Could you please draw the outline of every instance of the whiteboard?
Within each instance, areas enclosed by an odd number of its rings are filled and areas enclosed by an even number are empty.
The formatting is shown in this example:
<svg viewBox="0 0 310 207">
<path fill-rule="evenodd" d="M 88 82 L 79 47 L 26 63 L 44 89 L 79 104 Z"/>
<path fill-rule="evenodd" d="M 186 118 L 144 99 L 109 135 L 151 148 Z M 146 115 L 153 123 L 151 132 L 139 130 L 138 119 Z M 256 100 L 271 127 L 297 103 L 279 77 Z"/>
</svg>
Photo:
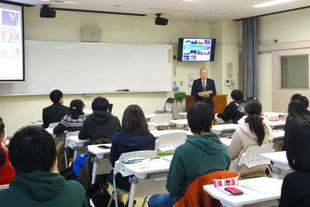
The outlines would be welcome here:
<svg viewBox="0 0 310 207">
<path fill-rule="evenodd" d="M 172 85 L 172 63 L 168 61 L 168 51 L 173 49 L 171 45 L 130 44 L 108 43 L 59 42 L 51 41 L 33 41 L 27 40 L 25 43 L 25 82 L 4 83 L 0 83 L 0 95 L 30 95 L 49 94 L 52 89 L 60 89 L 66 94 L 93 93 L 115 92 L 121 89 L 128 89 L 134 92 L 146 92 L 171 91 Z"/>
</svg>

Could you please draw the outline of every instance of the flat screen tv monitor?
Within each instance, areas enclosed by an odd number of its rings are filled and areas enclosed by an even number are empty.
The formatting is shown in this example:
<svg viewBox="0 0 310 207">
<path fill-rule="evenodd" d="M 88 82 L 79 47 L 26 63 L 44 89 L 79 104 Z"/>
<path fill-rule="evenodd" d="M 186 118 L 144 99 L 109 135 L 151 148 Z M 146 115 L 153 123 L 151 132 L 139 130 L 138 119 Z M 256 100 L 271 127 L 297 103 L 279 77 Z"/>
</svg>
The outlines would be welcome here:
<svg viewBox="0 0 310 207">
<path fill-rule="evenodd" d="M 11 4 L 0 3 L 0 81 L 4 82 L 11 81 L 25 81 L 24 60 L 24 47 L 23 24 L 23 7 Z"/>
<path fill-rule="evenodd" d="M 178 51 L 178 61 L 189 62 L 205 62 L 214 61 L 215 47 L 216 40 L 211 38 L 179 38 Z"/>
</svg>

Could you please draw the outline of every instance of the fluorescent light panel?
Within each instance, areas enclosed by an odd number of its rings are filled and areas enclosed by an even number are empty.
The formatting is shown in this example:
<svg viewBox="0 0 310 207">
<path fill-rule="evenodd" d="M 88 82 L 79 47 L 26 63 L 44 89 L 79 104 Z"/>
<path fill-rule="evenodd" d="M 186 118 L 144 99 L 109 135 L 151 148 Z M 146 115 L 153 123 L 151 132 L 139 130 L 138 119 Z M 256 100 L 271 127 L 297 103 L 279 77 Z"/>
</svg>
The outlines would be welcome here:
<svg viewBox="0 0 310 207">
<path fill-rule="evenodd" d="M 275 1 L 271 1 L 258 4 L 252 6 L 252 7 L 257 8 L 267 7 L 276 5 L 286 3 L 293 1 L 296 1 L 294 0 L 273 0 Z"/>
</svg>

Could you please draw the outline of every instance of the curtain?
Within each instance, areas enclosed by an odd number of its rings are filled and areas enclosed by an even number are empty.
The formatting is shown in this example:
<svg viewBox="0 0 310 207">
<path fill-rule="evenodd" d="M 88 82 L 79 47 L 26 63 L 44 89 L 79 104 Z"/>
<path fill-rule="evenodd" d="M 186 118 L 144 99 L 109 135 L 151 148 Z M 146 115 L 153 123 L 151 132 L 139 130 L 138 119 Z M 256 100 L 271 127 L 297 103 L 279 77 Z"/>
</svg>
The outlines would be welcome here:
<svg viewBox="0 0 310 207">
<path fill-rule="evenodd" d="M 258 45 L 257 24 L 257 18 L 253 17 L 242 20 L 242 87 L 245 99 L 251 96 L 258 96 L 258 65 L 257 61 L 258 55 Z"/>
</svg>

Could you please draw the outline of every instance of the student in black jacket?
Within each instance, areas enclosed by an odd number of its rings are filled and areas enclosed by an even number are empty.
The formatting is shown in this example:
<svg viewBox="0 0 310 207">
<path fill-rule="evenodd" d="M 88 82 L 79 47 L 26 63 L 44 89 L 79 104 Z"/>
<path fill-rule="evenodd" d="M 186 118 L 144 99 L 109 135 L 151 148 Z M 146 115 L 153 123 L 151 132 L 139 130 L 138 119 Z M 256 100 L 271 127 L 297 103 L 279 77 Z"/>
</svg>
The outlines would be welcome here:
<svg viewBox="0 0 310 207">
<path fill-rule="evenodd" d="M 239 119 L 243 117 L 245 115 L 244 112 L 244 108 L 245 104 L 243 100 L 243 94 L 241 90 L 238 90 L 236 89 L 231 92 L 231 98 L 233 99 L 226 107 L 222 113 L 217 114 L 217 117 L 222 119 L 226 122 L 229 122 L 231 119 L 233 123 L 237 123 Z"/>
<path fill-rule="evenodd" d="M 60 121 L 64 116 L 68 112 L 69 108 L 63 105 L 64 101 L 63 93 L 59 90 L 53 90 L 50 94 L 50 98 L 53 103 L 52 105 L 45 108 L 44 108 L 42 113 L 43 127 L 46 128 L 48 127 L 50 123 L 60 122 Z"/>
<path fill-rule="evenodd" d="M 122 131 L 115 134 L 112 138 L 112 145 L 110 153 L 110 160 L 113 167 L 114 167 L 115 163 L 119 158 L 122 153 L 143 150 L 154 150 L 155 146 L 155 139 L 153 135 L 149 132 L 147 123 L 143 112 L 141 108 L 137 105 L 129 105 L 126 109 L 123 115 L 122 122 Z M 117 174 L 116 179 L 116 187 L 129 192 L 130 185 L 129 181 L 129 177 L 123 177 L 121 174 Z M 112 176 L 113 178 L 113 172 L 112 170 L 109 180 L 110 183 L 113 183 Z"/>
<path fill-rule="evenodd" d="M 290 167 L 296 171 L 289 174 L 285 177 L 283 181 L 281 194 L 280 203 L 279 207 L 292 207 L 290 206 L 299 207 L 310 207 L 310 151 L 310 141 L 309 137 L 310 131 L 310 121 L 305 121 L 303 122 L 293 124 L 291 129 L 289 130 L 288 135 L 287 157 Z"/>
<path fill-rule="evenodd" d="M 116 132 L 120 131 L 121 126 L 120 123 L 119 119 L 115 116 L 112 115 L 109 111 L 109 103 L 107 99 L 103 97 L 98 97 L 94 99 L 92 103 L 92 107 L 93 113 L 89 115 L 88 116 L 84 122 L 79 134 L 79 139 L 90 139 L 90 141 L 94 141 L 98 139 L 108 138 L 110 139 Z"/>
</svg>

